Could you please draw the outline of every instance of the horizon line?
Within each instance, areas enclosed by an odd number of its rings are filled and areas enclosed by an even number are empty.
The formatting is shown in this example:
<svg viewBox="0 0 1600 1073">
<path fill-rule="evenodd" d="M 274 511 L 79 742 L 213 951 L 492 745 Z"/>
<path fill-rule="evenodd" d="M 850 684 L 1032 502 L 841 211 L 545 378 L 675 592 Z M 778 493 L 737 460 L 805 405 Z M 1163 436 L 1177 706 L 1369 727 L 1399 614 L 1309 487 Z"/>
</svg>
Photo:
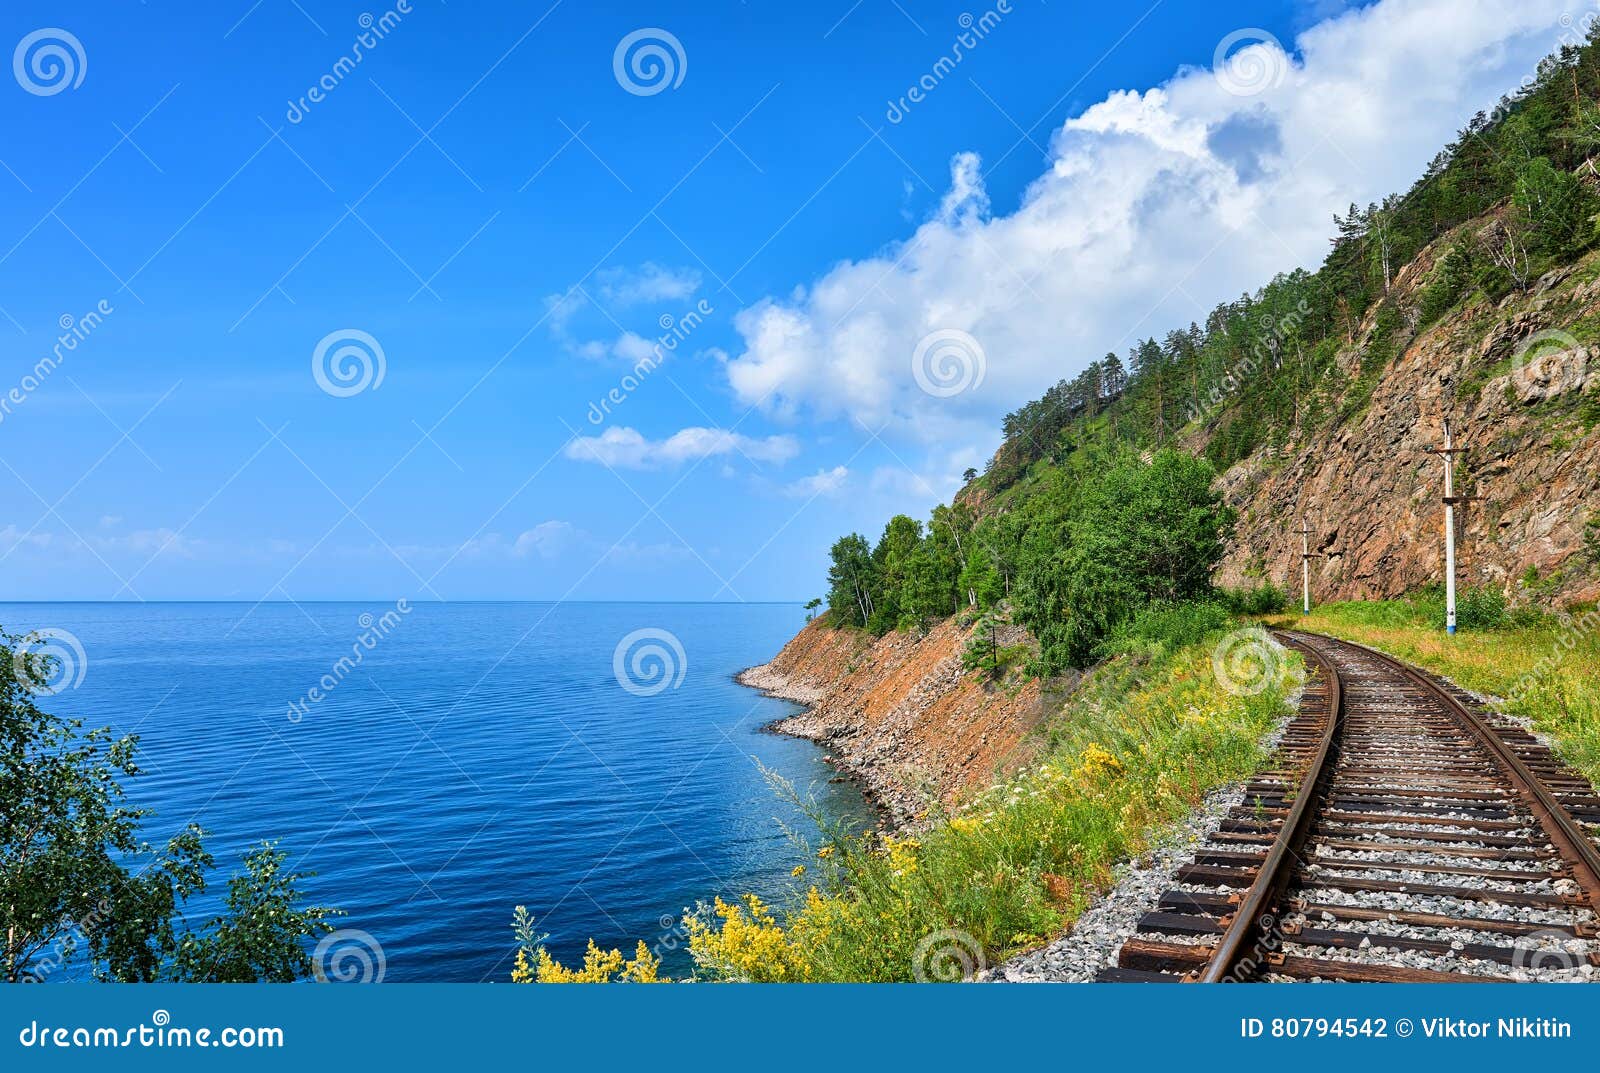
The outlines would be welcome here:
<svg viewBox="0 0 1600 1073">
<path fill-rule="evenodd" d="M 0 606 L 40 604 L 109 604 L 135 606 L 154 604 L 214 604 L 296 606 L 310 604 L 393 602 L 393 597 L 373 597 L 323 598 L 297 600 L 256 600 L 227 598 L 121 599 L 64 598 L 60 599 L 0 599 Z M 671 604 L 694 605 L 803 605 L 806 601 L 798 599 L 747 600 L 673 600 L 665 599 L 607 600 L 585 599 L 493 599 L 471 598 L 450 600 L 401 598 L 414 605 L 484 604 Z"/>
</svg>

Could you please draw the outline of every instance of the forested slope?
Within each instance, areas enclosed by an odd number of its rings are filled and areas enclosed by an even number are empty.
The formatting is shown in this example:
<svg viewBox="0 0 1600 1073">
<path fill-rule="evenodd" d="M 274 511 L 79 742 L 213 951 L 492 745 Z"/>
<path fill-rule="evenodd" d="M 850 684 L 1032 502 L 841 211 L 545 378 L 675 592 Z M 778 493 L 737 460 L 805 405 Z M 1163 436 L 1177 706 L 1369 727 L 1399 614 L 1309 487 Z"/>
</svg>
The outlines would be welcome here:
<svg viewBox="0 0 1600 1073">
<path fill-rule="evenodd" d="M 1409 190 L 1334 217 L 1328 255 L 1317 271 L 1288 271 L 1193 323 L 1096 359 L 1064 353 L 1062 367 L 1082 370 L 1006 416 L 1003 443 L 987 467 L 924 524 L 903 515 L 891 519 L 876 542 L 852 533 L 833 545 L 828 598 L 832 624 L 876 631 L 923 628 L 948 615 L 1000 617 L 1027 627 L 1039 643 L 1034 668 L 1047 673 L 1085 665 L 1149 609 L 1213 598 L 1213 579 L 1248 588 L 1298 577 L 1300 518 L 1313 528 L 1319 589 L 1325 597 L 1391 595 L 1439 578 L 1439 462 L 1427 453 L 1448 418 L 1469 450 L 1462 460 L 1463 491 L 1478 497 L 1461 513 L 1465 576 L 1518 599 L 1560 602 L 1594 598 L 1600 512 L 1600 365 L 1587 351 L 1600 337 L 1596 216 L 1600 211 L 1600 49 L 1592 40 L 1547 58 L 1523 90 L 1470 121 Z M 974 646 L 969 664 L 997 671 L 1004 654 Z"/>
</svg>

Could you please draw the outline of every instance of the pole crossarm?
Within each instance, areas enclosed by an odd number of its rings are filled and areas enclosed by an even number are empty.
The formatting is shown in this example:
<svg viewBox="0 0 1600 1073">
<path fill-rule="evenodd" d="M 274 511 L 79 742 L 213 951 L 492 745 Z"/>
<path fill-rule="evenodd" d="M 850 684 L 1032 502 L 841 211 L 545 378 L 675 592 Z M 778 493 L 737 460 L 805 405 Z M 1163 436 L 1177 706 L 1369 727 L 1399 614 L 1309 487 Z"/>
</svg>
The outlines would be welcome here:
<svg viewBox="0 0 1600 1073">
<path fill-rule="evenodd" d="M 1313 553 L 1309 551 L 1309 537 L 1314 531 L 1310 528 L 1306 520 L 1303 516 L 1301 529 L 1290 531 L 1299 534 L 1302 538 L 1302 557 L 1303 614 L 1309 615 L 1310 609 L 1310 592 L 1309 561 L 1313 558 L 1321 558 L 1326 557 L 1320 553 Z"/>
</svg>

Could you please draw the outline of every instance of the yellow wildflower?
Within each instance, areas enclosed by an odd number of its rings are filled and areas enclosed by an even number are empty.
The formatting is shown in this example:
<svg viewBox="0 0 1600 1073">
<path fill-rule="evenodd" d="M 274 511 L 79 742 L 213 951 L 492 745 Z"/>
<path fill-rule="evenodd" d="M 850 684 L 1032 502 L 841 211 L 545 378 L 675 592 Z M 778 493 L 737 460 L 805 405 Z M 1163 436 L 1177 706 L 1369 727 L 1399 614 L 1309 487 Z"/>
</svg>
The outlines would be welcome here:
<svg viewBox="0 0 1600 1073">
<path fill-rule="evenodd" d="M 1090 742 L 1083 750 L 1075 775 L 1082 782 L 1096 782 L 1107 776 L 1119 775 L 1123 769 L 1122 763 L 1113 755 L 1097 743 Z"/>
<path fill-rule="evenodd" d="M 743 905 L 726 903 L 719 897 L 714 902 L 713 911 L 720 924 L 714 924 L 694 914 L 687 918 L 690 950 L 699 966 L 722 978 L 760 982 L 784 982 L 803 981 L 809 978 L 809 969 L 802 950 L 777 923 L 770 910 L 756 895 L 746 894 Z"/>
<path fill-rule="evenodd" d="M 568 968 L 560 964 L 542 946 L 538 951 L 538 963 L 535 977 L 538 983 L 606 983 L 616 981 L 643 983 L 664 982 L 658 977 L 659 958 L 653 957 L 642 941 L 637 944 L 635 958 L 626 961 L 620 950 L 603 951 L 590 939 L 583 964 L 581 968 Z M 526 968 L 526 958 L 519 951 L 519 968 Z M 518 979 L 514 970 L 513 979 Z"/>
</svg>

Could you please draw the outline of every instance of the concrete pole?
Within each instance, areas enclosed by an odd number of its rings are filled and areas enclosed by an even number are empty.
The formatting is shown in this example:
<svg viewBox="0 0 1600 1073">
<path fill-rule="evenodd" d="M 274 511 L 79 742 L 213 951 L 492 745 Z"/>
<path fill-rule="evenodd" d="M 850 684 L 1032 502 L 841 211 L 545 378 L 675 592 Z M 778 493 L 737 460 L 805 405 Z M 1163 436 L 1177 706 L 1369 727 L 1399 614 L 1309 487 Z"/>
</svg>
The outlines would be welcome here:
<svg viewBox="0 0 1600 1073">
<path fill-rule="evenodd" d="M 1303 585 L 1303 615 L 1309 615 L 1310 607 L 1309 572 L 1309 553 L 1308 538 L 1309 528 L 1304 516 L 1302 522 L 1302 563 Z"/>
<path fill-rule="evenodd" d="M 1310 608 L 1309 559 L 1315 557 L 1321 557 L 1320 554 L 1309 553 L 1309 536 L 1312 531 L 1304 514 L 1301 529 L 1297 531 L 1302 537 L 1302 582 L 1303 598 L 1302 602 L 1303 614 L 1309 616 Z"/>
<path fill-rule="evenodd" d="M 1444 499 L 1445 511 L 1444 520 L 1447 634 L 1454 635 L 1457 631 L 1456 588 L 1456 564 L 1454 520 L 1453 464 L 1454 450 L 1447 420 L 1444 424 L 1444 443 L 1443 458 L 1445 466 Z"/>
</svg>

